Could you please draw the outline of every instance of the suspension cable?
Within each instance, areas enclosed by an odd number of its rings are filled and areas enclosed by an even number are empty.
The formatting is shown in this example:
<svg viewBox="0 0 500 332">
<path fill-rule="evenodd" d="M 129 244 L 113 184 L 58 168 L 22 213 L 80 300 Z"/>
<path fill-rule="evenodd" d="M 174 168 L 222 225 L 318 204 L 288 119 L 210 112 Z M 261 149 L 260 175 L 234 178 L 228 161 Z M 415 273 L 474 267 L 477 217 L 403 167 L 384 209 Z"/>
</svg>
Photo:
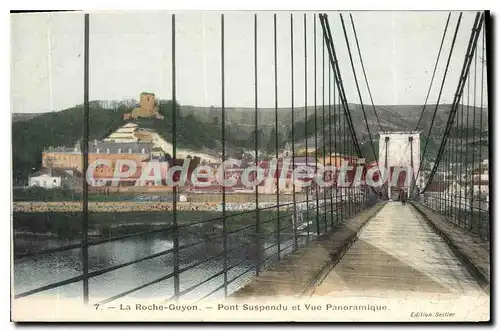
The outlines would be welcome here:
<svg viewBox="0 0 500 332">
<path fill-rule="evenodd" d="M 378 169 L 380 168 L 379 161 L 379 157 L 376 152 L 374 147 L 373 140 L 367 119 L 363 104 L 355 71 L 346 32 L 343 19 L 340 13 L 341 20 L 348 49 L 352 67 L 356 82 L 356 84 L 365 121 L 373 154 L 376 162 L 377 168 Z M 382 126 L 377 112 L 374 104 L 373 99 L 364 66 L 359 43 L 353 19 L 352 14 L 350 14 L 350 18 L 356 43 L 358 54 L 360 61 L 365 81 L 369 95 L 372 107 L 377 120 L 379 127 L 384 134 L 386 132 Z"/>
<path fill-rule="evenodd" d="M 377 155 L 374 148 L 372 137 L 367 118 L 362 97 L 360 90 L 358 81 L 354 64 L 353 60 L 350 46 L 345 26 L 344 20 L 342 14 L 339 14 L 340 16 L 343 31 L 346 43 L 350 61 L 356 87 L 360 101 L 362 111 L 367 130 L 368 132 L 370 143 L 374 157 L 377 162 L 377 166 L 378 164 L 378 160 Z"/>
<path fill-rule="evenodd" d="M 442 37 L 440 46 L 435 64 L 429 87 L 421 113 L 419 119 L 415 128 L 415 131 L 417 131 L 424 114 L 430 94 L 438 65 L 443 46 L 447 31 L 451 15 L 451 11 L 448 16 L 444 30 Z"/>
<path fill-rule="evenodd" d="M 372 96 L 371 90 L 369 85 L 364 65 L 362 57 L 358 39 L 356 30 L 352 15 L 353 14 L 349 14 L 355 38 L 358 53 L 365 81 L 369 95 L 372 107 L 377 120 L 379 126 L 382 132 L 384 133 L 386 132 L 381 124 L 378 114 L 376 110 Z"/>
<path fill-rule="evenodd" d="M 330 62 L 334 71 L 335 82 L 339 89 L 339 97 L 341 101 L 347 121 L 348 126 L 353 140 L 355 150 L 356 150 L 358 157 L 362 158 L 362 154 L 357 138 L 353 124 L 342 81 L 340 70 L 339 70 L 337 58 L 329 25 L 328 19 L 326 14 L 319 14 L 320 22 L 322 26 L 323 31 L 323 35 L 328 49 Z"/>
<path fill-rule="evenodd" d="M 442 81 L 434 111 L 427 137 L 425 142 L 423 154 L 422 152 L 420 160 L 423 161 L 425 157 L 427 150 L 428 144 L 432 130 L 434 124 L 442 93 L 446 79 L 448 71 L 456 40 L 456 39 L 461 21 L 462 13 L 460 13 L 457 23 L 455 31 L 450 50 Z M 418 179 L 421 169 L 422 162 L 420 163 L 416 178 Z M 412 190 L 413 193 L 413 187 Z"/>
<path fill-rule="evenodd" d="M 485 29 L 483 29 L 483 32 L 481 50 L 482 55 L 481 58 L 481 83 L 480 106 L 480 117 L 479 140 L 479 156 L 480 160 L 479 165 L 479 194 L 478 192 L 480 205 L 481 208 L 481 203 L 483 198 L 482 195 L 482 165 L 483 147 L 482 149 L 483 143 L 483 126 L 482 128 L 483 120 L 483 110 L 484 102 L 483 98 L 484 88 L 484 78 L 485 56 Z"/>
<path fill-rule="evenodd" d="M 465 85 L 465 81 L 468 75 L 474 52 L 484 19 L 484 13 L 477 13 L 472 30 L 462 70 L 452 106 L 446 127 L 436 159 L 427 184 L 420 194 L 423 194 L 427 190 L 435 174 L 446 145 L 448 137 L 450 133 L 457 107 Z"/>
</svg>

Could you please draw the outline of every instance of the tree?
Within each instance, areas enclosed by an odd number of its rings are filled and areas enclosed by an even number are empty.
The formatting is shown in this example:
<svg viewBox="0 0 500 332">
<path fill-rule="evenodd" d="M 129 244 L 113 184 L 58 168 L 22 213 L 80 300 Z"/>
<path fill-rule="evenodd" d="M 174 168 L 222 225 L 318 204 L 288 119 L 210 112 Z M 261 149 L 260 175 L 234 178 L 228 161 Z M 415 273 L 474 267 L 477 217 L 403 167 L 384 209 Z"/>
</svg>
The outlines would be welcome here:
<svg viewBox="0 0 500 332">
<path fill-rule="evenodd" d="M 273 127 L 270 132 L 269 139 L 267 143 L 266 148 L 267 152 L 270 153 L 274 151 L 276 151 L 276 142 L 279 141 L 279 136 L 277 141 L 276 132 L 276 131 Z"/>
<path fill-rule="evenodd" d="M 260 149 L 267 146 L 267 139 L 265 134 L 262 128 L 257 128 L 257 130 L 254 128 L 251 132 L 249 138 L 247 142 L 247 148 L 251 149 L 255 149 L 255 140 L 257 137 L 258 141 L 258 145 L 257 148 Z"/>
<path fill-rule="evenodd" d="M 212 126 L 220 128 L 221 124 L 220 125 L 220 120 L 218 116 L 214 116 L 216 117 L 213 117 L 211 122 Z"/>
</svg>

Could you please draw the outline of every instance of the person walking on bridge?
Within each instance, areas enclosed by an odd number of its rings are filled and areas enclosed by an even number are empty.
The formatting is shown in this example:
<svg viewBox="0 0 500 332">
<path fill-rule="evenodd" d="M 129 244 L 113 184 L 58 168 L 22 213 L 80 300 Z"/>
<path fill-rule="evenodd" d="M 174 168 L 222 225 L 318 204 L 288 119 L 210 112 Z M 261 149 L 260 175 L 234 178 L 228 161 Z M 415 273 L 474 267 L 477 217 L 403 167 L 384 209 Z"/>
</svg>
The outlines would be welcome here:
<svg viewBox="0 0 500 332">
<path fill-rule="evenodd" d="M 406 199 L 405 190 L 402 188 L 400 188 L 399 193 L 400 195 L 400 199 L 403 205 L 405 205 L 406 201 Z"/>
</svg>

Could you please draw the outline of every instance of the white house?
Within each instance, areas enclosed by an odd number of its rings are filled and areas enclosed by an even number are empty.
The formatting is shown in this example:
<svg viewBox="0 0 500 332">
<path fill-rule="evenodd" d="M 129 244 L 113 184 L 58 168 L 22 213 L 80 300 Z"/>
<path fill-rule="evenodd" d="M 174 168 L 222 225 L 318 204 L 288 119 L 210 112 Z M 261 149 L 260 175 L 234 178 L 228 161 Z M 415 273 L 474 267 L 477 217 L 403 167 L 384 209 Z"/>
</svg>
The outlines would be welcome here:
<svg viewBox="0 0 500 332">
<path fill-rule="evenodd" d="M 75 177 L 74 170 L 66 170 L 59 168 L 43 168 L 30 176 L 28 182 L 30 187 L 40 187 L 48 189 L 58 188 L 65 187 L 71 187 L 75 182 Z"/>
</svg>

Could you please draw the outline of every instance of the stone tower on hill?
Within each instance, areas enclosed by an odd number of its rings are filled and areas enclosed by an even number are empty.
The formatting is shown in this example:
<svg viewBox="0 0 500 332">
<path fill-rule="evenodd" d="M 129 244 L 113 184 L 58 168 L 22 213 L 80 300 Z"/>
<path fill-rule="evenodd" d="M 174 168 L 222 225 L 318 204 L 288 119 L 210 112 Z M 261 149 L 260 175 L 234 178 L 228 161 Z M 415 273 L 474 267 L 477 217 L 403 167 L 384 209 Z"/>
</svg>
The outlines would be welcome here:
<svg viewBox="0 0 500 332">
<path fill-rule="evenodd" d="M 143 92 L 140 96 L 140 104 L 129 113 L 124 114 L 124 120 L 142 118 L 152 118 L 163 119 L 163 116 L 160 115 L 158 111 L 158 106 L 156 105 L 155 96 L 153 93 L 149 93 Z"/>
</svg>

